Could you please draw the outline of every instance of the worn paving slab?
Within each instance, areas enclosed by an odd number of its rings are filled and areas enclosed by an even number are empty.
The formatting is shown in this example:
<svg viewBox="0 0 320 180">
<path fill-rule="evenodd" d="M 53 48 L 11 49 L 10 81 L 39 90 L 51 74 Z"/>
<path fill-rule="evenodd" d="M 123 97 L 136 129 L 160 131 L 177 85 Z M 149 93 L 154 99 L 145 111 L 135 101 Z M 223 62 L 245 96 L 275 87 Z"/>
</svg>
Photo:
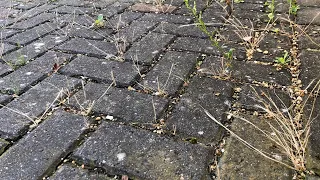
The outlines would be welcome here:
<svg viewBox="0 0 320 180">
<path fill-rule="evenodd" d="M 103 179 L 117 178 L 144 179 L 214 179 L 212 169 L 215 165 L 215 147 L 223 147 L 222 137 L 226 140 L 225 153 L 217 162 L 222 179 L 292 179 L 292 173 L 283 167 L 269 161 L 247 149 L 233 138 L 225 138 L 229 134 L 206 116 L 202 108 L 206 109 L 221 122 L 227 125 L 258 147 L 265 148 L 278 155 L 279 151 L 270 143 L 264 140 L 251 127 L 236 119 L 229 119 L 225 113 L 231 110 L 239 110 L 252 114 L 256 110 L 253 104 L 258 104 L 249 86 L 253 84 L 260 95 L 268 94 L 284 112 L 288 109 L 281 107 L 282 101 L 287 107 L 291 105 L 292 94 L 287 94 L 285 90 L 290 90 L 293 79 L 288 67 L 276 71 L 274 58 L 283 56 L 285 50 L 290 51 L 292 38 L 282 31 L 275 33 L 278 29 L 292 32 L 291 27 L 287 27 L 286 22 L 281 22 L 270 29 L 255 51 L 252 60 L 247 60 L 244 39 L 235 34 L 236 28 L 225 24 L 226 10 L 216 2 L 206 8 L 206 1 L 196 0 L 198 12 L 203 9 L 203 20 L 210 24 L 209 30 L 219 30 L 217 37 L 225 52 L 234 47 L 233 59 L 231 63 L 230 76 L 222 76 L 221 72 L 223 52 L 218 51 L 201 31 L 195 27 L 195 20 L 185 6 L 183 1 L 164 1 L 178 8 L 171 13 L 145 13 L 132 11 L 131 6 L 149 0 L 56 0 L 52 3 L 45 0 L 20 1 L 2 0 L 0 4 L 0 16 L 2 57 L 0 64 L 0 102 L 6 107 L 0 107 L 0 179 Z M 300 8 L 296 17 L 291 19 L 299 23 L 309 36 L 299 30 L 298 57 L 301 61 L 299 77 L 302 81 L 303 89 L 314 79 L 319 77 L 318 46 L 309 41 L 319 42 L 319 3 L 315 0 L 298 0 Z M 266 8 L 263 1 L 245 0 L 245 3 L 233 3 L 233 14 L 252 34 L 251 26 L 255 27 L 261 33 L 267 24 Z M 307 168 L 317 173 L 308 179 L 319 177 L 319 146 L 318 119 L 316 118 L 312 127 L 307 156 Z M 55 103 L 54 111 L 46 113 L 40 125 L 34 124 L 34 120 L 42 116 L 55 99 L 63 87 L 65 96 Z M 289 7 L 286 0 L 276 1 L 276 13 L 284 18 Z M 103 14 L 106 27 L 98 28 L 93 26 L 98 14 Z M 120 38 L 127 39 L 120 52 L 118 45 L 122 43 Z M 161 89 L 165 90 L 167 95 L 159 93 L 157 78 Z M 250 116 L 249 119 L 259 123 L 264 121 Z M 153 91 L 147 91 L 146 86 L 152 87 Z M 308 103 L 306 115 L 311 108 Z M 108 89 L 112 81 L 114 85 Z M 89 109 L 91 114 L 85 115 Z"/>
<path fill-rule="evenodd" d="M 4 152 L 6 147 L 9 145 L 9 142 L 8 142 L 4 140 L 0 139 L 0 155 Z"/>
<path fill-rule="evenodd" d="M 32 43 L 6 55 L 3 57 L 4 61 L 5 61 L 15 69 L 26 64 L 27 64 L 35 58 L 39 56 L 47 51 L 51 49 L 55 46 L 58 45 L 67 40 L 67 38 L 63 36 L 52 35 L 48 35 Z"/>
<path fill-rule="evenodd" d="M 77 77 L 84 76 L 101 82 L 110 83 L 115 82 L 117 86 L 128 86 L 132 85 L 136 81 L 137 81 L 139 77 L 139 73 L 135 67 L 131 62 L 120 62 L 114 61 L 110 59 L 100 59 L 92 57 L 83 56 L 79 56 L 61 70 L 62 73 L 72 76 L 79 76 Z M 144 67 L 140 67 L 140 70 L 143 70 Z"/>
<path fill-rule="evenodd" d="M 91 56 L 103 57 L 102 58 L 106 57 L 108 58 L 113 56 L 116 55 L 117 51 L 115 44 L 110 42 L 104 41 L 95 41 L 87 39 L 77 38 L 73 38 L 65 43 L 55 48 L 55 49 L 71 53 L 83 54 Z"/>
<path fill-rule="evenodd" d="M 186 93 L 182 95 L 180 101 L 174 110 L 171 117 L 167 120 L 166 125 L 169 130 L 175 130 L 178 136 L 186 139 L 194 137 L 200 142 L 205 143 L 215 143 L 219 141 L 222 136 L 222 129 L 217 125 L 204 113 L 203 108 L 211 112 L 214 117 L 220 121 L 226 121 L 226 112 L 231 108 L 232 100 L 233 89 L 234 85 L 231 83 L 205 77 L 195 77 L 189 86 Z"/>
<path fill-rule="evenodd" d="M 229 141 L 224 149 L 224 154 L 220 160 L 218 166 L 219 170 L 220 178 L 224 180 L 231 179 L 259 179 L 263 180 L 274 179 L 292 179 L 294 172 L 290 169 L 284 166 L 263 157 L 252 149 L 250 149 L 243 144 L 236 138 L 232 136 L 227 140 Z M 234 132 L 242 138 L 245 138 L 246 141 L 256 148 L 272 154 L 280 158 L 287 158 L 274 148 L 274 143 L 264 137 L 259 131 L 243 121 L 239 119 L 235 119 L 232 124 L 231 128 L 233 132 Z M 268 126 L 265 119 L 258 119 L 257 117 L 245 115 L 240 115 L 252 122 L 259 127 L 264 129 L 268 128 Z"/>
<path fill-rule="evenodd" d="M 143 36 L 147 33 L 149 29 L 153 28 L 156 24 L 155 22 L 141 21 L 134 21 L 127 27 L 123 29 L 119 30 L 119 32 L 112 37 L 117 38 L 124 39 L 126 42 L 131 43 L 135 42 L 135 41 Z"/>
<path fill-rule="evenodd" d="M 7 64 L 4 64 L 0 63 L 0 76 L 2 76 L 2 75 L 10 72 L 13 71 L 13 68 Z"/>
<path fill-rule="evenodd" d="M 199 56 L 199 54 L 192 53 L 178 52 L 170 51 L 165 54 L 153 68 L 151 71 L 150 70 L 138 85 L 139 88 L 144 89 L 149 89 L 155 92 L 167 94 L 174 95 L 182 85 L 194 68 L 196 64 L 197 59 Z"/>
<path fill-rule="evenodd" d="M 202 53 L 219 55 L 220 54 L 219 50 L 215 47 L 213 47 L 211 41 L 208 39 L 203 39 L 188 37 L 180 37 L 173 43 L 174 44 L 170 47 L 175 50 L 180 50 L 196 52 Z M 193 46 L 190 46 L 190 44 L 193 44 Z"/>
<path fill-rule="evenodd" d="M 145 13 L 145 15 L 138 20 L 140 20 L 144 21 L 161 22 L 175 23 L 180 24 L 187 24 L 191 22 L 192 18 L 192 17 L 185 16 L 179 15 L 165 14 L 161 14 Z"/>
<path fill-rule="evenodd" d="M 201 179 L 206 177 L 206 167 L 208 164 L 208 158 L 212 155 L 209 149 L 198 145 L 187 144 L 187 143 L 174 141 L 149 132 L 144 130 L 137 130 L 134 128 L 112 123 L 103 123 L 95 133 L 74 153 L 74 157 L 88 163 L 93 161 L 96 166 L 104 168 L 107 171 L 119 174 L 127 174 L 140 179 Z M 118 136 L 122 133 L 122 137 Z"/>
<path fill-rule="evenodd" d="M 107 175 L 96 173 L 89 172 L 88 170 L 82 169 L 79 167 L 75 167 L 71 165 L 67 164 L 62 166 L 61 166 L 52 177 L 49 177 L 50 180 L 113 180 L 115 179 L 107 176 Z"/>
<path fill-rule="evenodd" d="M 170 23 L 163 22 L 165 23 L 160 23 L 154 31 L 154 32 L 168 34 L 172 34 L 182 36 L 192 36 L 196 37 L 203 38 L 207 37 L 207 35 L 201 31 L 200 31 L 198 27 L 194 26 L 186 26 Z"/>
<path fill-rule="evenodd" d="M 256 106 L 259 106 L 265 109 L 265 105 L 268 105 L 274 109 L 279 108 L 279 110 L 284 110 L 282 111 L 288 110 L 291 104 L 291 100 L 289 94 L 278 89 L 272 89 L 260 87 L 251 86 L 247 84 L 240 86 L 241 90 L 239 94 L 239 105 L 247 110 L 262 111 L 264 111 L 260 108 Z"/>
<path fill-rule="evenodd" d="M 51 104 L 55 102 L 57 97 L 61 96 L 62 90 L 69 91 L 71 90 L 79 84 L 80 84 L 80 80 L 66 77 L 59 75 L 53 75 L 32 88 L 27 92 L 22 95 L 18 98 L 6 105 L 6 107 L 0 109 L 0 121 L 2 125 L 0 128 L 0 137 L 6 139 L 15 139 L 23 135 L 27 131 L 30 124 L 32 124 L 35 119 L 40 116 L 49 108 Z"/>
<path fill-rule="evenodd" d="M 36 129 L 30 133 L 2 155 L 0 158 L 0 178 L 9 180 L 24 179 L 42 179 L 44 174 L 53 170 L 52 168 L 59 163 L 59 161 L 67 155 L 78 140 L 81 134 L 85 131 L 88 126 L 88 123 L 84 117 L 67 113 L 59 110 L 55 115 L 47 119 Z M 16 170 L 20 168 L 20 172 Z"/>
<path fill-rule="evenodd" d="M 120 121 L 131 123 L 155 123 L 160 118 L 168 103 L 168 99 L 156 97 L 146 94 L 142 94 L 137 92 L 131 91 L 127 89 L 113 88 L 108 89 L 109 84 L 102 84 L 90 83 L 84 87 L 84 91 L 80 91 L 71 98 L 70 105 L 74 106 L 80 109 L 83 108 L 91 108 L 93 112 L 109 115 L 120 118 Z"/>
<path fill-rule="evenodd" d="M 54 66 L 54 64 L 60 65 L 64 63 L 70 59 L 71 55 L 66 54 L 58 52 L 50 51 L 47 52 L 47 53 L 40 57 L 29 63 L 28 66 L 24 66 L 16 70 L 10 74 L 0 79 L 0 91 L 18 95 L 23 92 L 24 92 L 26 88 L 29 88 L 37 82 L 42 80 L 43 79 L 48 76 Z"/>
<path fill-rule="evenodd" d="M 144 64 L 151 64 L 154 59 L 156 56 L 158 54 L 171 42 L 174 37 L 174 35 L 164 34 L 153 33 L 149 33 L 140 41 L 133 44 L 133 45 L 125 54 L 125 58 L 131 60 L 140 62 Z"/>
</svg>

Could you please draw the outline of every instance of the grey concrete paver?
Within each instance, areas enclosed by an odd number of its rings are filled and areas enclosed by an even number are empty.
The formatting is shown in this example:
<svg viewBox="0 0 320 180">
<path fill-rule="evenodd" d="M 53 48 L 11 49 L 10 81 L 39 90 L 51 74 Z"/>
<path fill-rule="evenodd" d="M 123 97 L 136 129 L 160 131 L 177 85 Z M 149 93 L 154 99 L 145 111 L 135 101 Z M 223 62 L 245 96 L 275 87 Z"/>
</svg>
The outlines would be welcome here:
<svg viewBox="0 0 320 180">
<path fill-rule="evenodd" d="M 6 41 L 17 44 L 17 45 L 22 46 L 23 46 L 35 40 L 40 38 L 44 35 L 54 31 L 55 30 L 59 28 L 60 27 L 56 24 L 48 22 L 49 23 L 42 24 L 38 26 L 33 28 L 17 34 L 7 39 L 6 40 Z"/>
<path fill-rule="evenodd" d="M 132 123 L 154 123 L 160 118 L 168 103 L 168 100 L 164 98 L 155 97 L 147 94 L 143 94 L 126 89 L 114 88 L 108 89 L 109 84 L 102 84 L 90 83 L 84 87 L 84 91 L 80 91 L 76 93 L 74 97 L 71 97 L 70 105 L 77 107 L 78 109 L 85 108 L 91 108 L 93 112 L 98 113 L 108 114 L 115 117 L 121 118 L 120 121 Z"/>
<path fill-rule="evenodd" d="M 115 179 L 107 176 L 107 175 L 89 172 L 88 170 L 82 169 L 79 167 L 74 167 L 71 165 L 64 165 L 60 167 L 59 168 L 53 176 L 48 179 L 53 180 L 113 180 Z"/>
<path fill-rule="evenodd" d="M 221 121 L 226 120 L 226 112 L 231 108 L 232 100 L 233 89 L 234 85 L 231 83 L 205 77 L 195 77 L 192 82 L 191 82 L 187 91 L 182 97 L 176 107 L 171 116 L 166 123 L 167 128 L 172 131 L 175 130 L 177 135 L 182 138 L 186 139 L 191 138 L 196 138 L 198 142 L 207 143 L 214 143 L 218 142 L 222 135 L 222 129 L 212 120 L 204 113 L 203 108 L 207 110 L 212 113 L 214 117 Z"/>
<path fill-rule="evenodd" d="M 32 27 L 36 26 L 52 19 L 57 16 L 53 13 L 43 13 L 41 14 L 31 18 L 26 19 L 28 20 L 22 21 L 17 23 L 12 26 L 10 26 L 10 28 L 19 29 L 28 29 Z"/>
<path fill-rule="evenodd" d="M 74 38 L 70 40 L 55 48 L 55 49 L 60 50 L 66 52 L 74 53 L 83 54 L 91 56 L 96 56 L 104 58 L 105 57 L 109 58 L 117 54 L 117 50 L 115 44 L 110 42 L 104 41 L 97 41 L 86 39 L 78 38 Z"/>
<path fill-rule="evenodd" d="M 211 179 L 219 174 L 222 179 L 292 179 L 293 172 L 256 154 L 232 137 L 204 113 L 205 108 L 219 121 L 259 148 L 266 148 L 274 157 L 288 162 L 277 146 L 265 140 L 249 126 L 236 118 L 231 118 L 225 112 L 245 112 L 248 119 L 263 126 L 265 114 L 257 109 L 255 105 L 260 103 L 249 86 L 254 86 L 260 96 L 265 99 L 269 95 L 283 114 L 299 108 L 298 100 L 307 96 L 305 88 L 310 92 L 314 85 L 307 86 L 314 79 L 319 79 L 319 21 L 319 4 L 317 0 L 297 0 L 299 6 L 297 16 L 291 15 L 290 19 L 300 25 L 289 26 L 288 21 L 281 18 L 277 19 L 277 24 L 266 28 L 268 8 L 263 1 L 249 0 L 233 4 L 232 19 L 241 26 L 227 22 L 226 2 L 219 3 L 196 0 L 197 11 L 203 10 L 202 16 L 210 31 L 217 32 L 214 36 L 223 47 L 216 48 L 206 35 L 196 27 L 196 21 L 182 1 L 167 0 L 163 2 L 178 7 L 172 12 L 146 13 L 132 10 L 131 6 L 148 0 L 40 0 L 23 1 L 1 0 L 0 5 L 1 47 L 0 74 L 0 179 L 109 179 L 113 177 L 127 179 Z M 319 103 L 316 104 L 306 158 L 307 169 L 317 173 L 307 178 L 320 177 L 319 156 Z M 276 1 L 275 13 L 279 16 L 286 18 L 290 6 L 286 0 Z M 280 69 L 276 59 L 284 56 L 285 50 L 294 54 L 297 50 L 297 59 L 291 57 L 290 62 Z M 256 47 L 251 60 L 247 60 L 248 44 L 261 39 Z M 222 58 L 230 48 L 234 48 L 233 58 L 230 62 Z M 103 14 L 105 27 L 94 26 L 99 14 Z M 308 102 L 302 116 L 309 116 L 312 105 Z M 49 108 L 63 90 L 63 95 L 54 104 L 53 111 Z M 226 69 L 231 74 L 222 74 Z M 296 46 L 294 32 L 298 39 Z"/>
<path fill-rule="evenodd" d="M 0 109 L 0 123 L 2 124 L 0 128 L 0 137 L 6 139 L 15 139 L 22 135 L 27 131 L 30 124 L 32 124 L 35 119 L 40 116 L 49 108 L 51 104 L 55 102 L 57 97 L 65 95 L 61 92 L 67 92 L 75 87 L 80 84 L 80 80 L 66 77 L 59 75 L 53 75 L 35 86 L 25 93 L 18 98 L 8 104 L 4 107 Z"/>
<path fill-rule="evenodd" d="M 10 72 L 13 71 L 13 68 L 6 64 L 4 64 L 0 63 L 0 76 L 2 76 L 2 75 Z"/>
<path fill-rule="evenodd" d="M 110 59 L 101 59 L 90 57 L 84 56 L 80 56 L 64 67 L 61 71 L 63 74 L 67 74 L 73 76 L 83 76 L 88 77 L 95 80 L 101 81 L 107 83 L 111 83 L 114 81 L 119 86 L 129 86 L 133 84 L 139 77 L 139 72 L 135 68 L 134 64 L 127 62 L 120 62 L 114 61 Z M 144 70 L 142 66 L 140 70 Z"/>
<path fill-rule="evenodd" d="M 40 57 L 29 63 L 28 66 L 24 66 L 16 70 L 10 74 L 4 77 L 0 80 L 0 91 L 10 93 L 10 94 L 14 93 L 17 95 L 25 91 L 26 88 L 30 88 L 32 85 L 48 76 L 55 64 L 61 65 L 67 61 L 71 58 L 71 55 L 66 54 L 58 52 L 50 51 L 47 52 L 47 53 Z"/>
<path fill-rule="evenodd" d="M 129 49 L 125 54 L 125 58 L 140 62 L 146 64 L 151 64 L 154 59 L 158 53 L 159 54 L 163 49 L 164 47 L 170 43 L 174 37 L 174 35 L 163 34 L 153 33 L 149 33 L 140 41 L 133 44 L 132 48 Z"/>
<path fill-rule="evenodd" d="M 75 144 L 80 136 L 86 129 L 88 122 L 82 116 L 70 114 L 62 111 L 57 111 L 54 116 L 50 117 L 41 124 L 40 124 L 38 128 L 33 131 L 16 144 L 0 157 L 0 178 L 9 180 L 24 179 L 41 179 L 44 174 L 51 171 L 50 168 L 55 165 L 70 152 L 70 148 Z M 17 171 L 17 169 L 21 169 L 21 171 Z"/>
<path fill-rule="evenodd" d="M 3 58 L 6 62 L 14 67 L 24 65 L 28 63 L 33 59 L 51 49 L 55 46 L 58 45 L 67 40 L 67 37 L 63 36 L 53 35 L 48 35 L 21 48 L 4 56 Z"/>
<path fill-rule="evenodd" d="M 182 142 L 176 142 L 144 130 L 137 130 L 131 127 L 109 123 L 103 123 L 91 138 L 86 141 L 75 153 L 74 156 L 86 162 L 93 162 L 98 166 L 103 168 L 112 173 L 120 173 L 118 174 L 128 173 L 140 179 L 200 179 L 206 177 L 206 167 L 208 164 L 207 158 L 211 156 L 210 150 L 204 147 L 189 144 Z M 122 137 L 118 136 L 122 133 Z M 184 163 L 184 167 L 180 165 Z"/>
<path fill-rule="evenodd" d="M 8 142 L 4 140 L 0 139 L 0 155 L 4 152 L 6 147 L 9 145 L 9 142 Z"/>
<path fill-rule="evenodd" d="M 174 95 L 182 85 L 183 83 L 194 68 L 199 54 L 192 53 L 178 52 L 170 51 L 165 54 L 153 68 L 150 72 L 149 71 L 139 84 L 138 87 L 144 89 L 149 89 L 154 92 L 163 93 L 171 95 Z"/>
<path fill-rule="evenodd" d="M 131 43 L 135 42 L 138 38 L 140 38 L 145 34 L 147 33 L 149 29 L 153 28 L 153 27 L 157 24 L 153 22 L 141 21 L 134 21 L 127 27 L 123 29 L 119 30 L 119 32 L 112 37 L 117 38 L 124 39 L 126 42 Z"/>
</svg>

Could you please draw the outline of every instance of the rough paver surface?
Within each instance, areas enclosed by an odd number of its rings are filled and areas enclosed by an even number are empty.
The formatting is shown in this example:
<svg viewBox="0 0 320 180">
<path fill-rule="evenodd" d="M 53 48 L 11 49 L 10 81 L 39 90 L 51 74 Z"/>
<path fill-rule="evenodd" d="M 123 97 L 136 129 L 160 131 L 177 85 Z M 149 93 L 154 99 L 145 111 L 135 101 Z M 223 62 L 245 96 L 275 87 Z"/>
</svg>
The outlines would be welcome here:
<svg viewBox="0 0 320 180">
<path fill-rule="evenodd" d="M 247 122 L 252 122 L 256 127 L 267 128 L 270 118 L 259 106 L 267 104 L 283 113 L 294 112 L 299 106 L 300 99 L 306 99 L 320 77 L 320 4 L 318 0 L 297 0 L 299 7 L 297 14 L 288 16 L 289 8 L 287 1 L 276 1 L 276 24 L 268 24 L 268 7 L 263 5 L 266 1 L 245 0 L 241 3 L 234 3 L 231 8 L 224 2 L 211 2 L 195 0 L 197 11 L 203 11 L 202 16 L 212 34 L 202 32 L 197 26 L 197 21 L 182 0 L 163 2 L 172 6 L 173 12 L 164 12 L 159 8 L 150 8 L 159 11 L 141 10 L 133 11 L 132 5 L 151 2 L 136 0 L 0 0 L 0 180 L 67 179 L 81 180 L 102 179 L 157 179 L 161 180 L 236 179 L 292 179 L 296 172 L 288 167 L 268 160 L 243 144 L 206 114 L 205 109 L 218 121 L 257 148 L 269 153 L 276 159 L 290 163 L 277 144 L 268 140 Z M 315 101 L 314 107 L 310 100 L 301 111 L 301 115 L 308 117 L 313 108 L 311 131 L 305 159 L 309 179 L 320 179 L 320 130 L 319 101 Z M 248 119 L 246 124 L 239 118 L 230 117 L 229 112 L 240 114 Z M 210 36 L 219 43 L 219 48 L 210 40 Z M 315 93 L 308 99 L 313 100 L 319 94 Z M 194 1 L 189 0 L 192 8 Z"/>
</svg>

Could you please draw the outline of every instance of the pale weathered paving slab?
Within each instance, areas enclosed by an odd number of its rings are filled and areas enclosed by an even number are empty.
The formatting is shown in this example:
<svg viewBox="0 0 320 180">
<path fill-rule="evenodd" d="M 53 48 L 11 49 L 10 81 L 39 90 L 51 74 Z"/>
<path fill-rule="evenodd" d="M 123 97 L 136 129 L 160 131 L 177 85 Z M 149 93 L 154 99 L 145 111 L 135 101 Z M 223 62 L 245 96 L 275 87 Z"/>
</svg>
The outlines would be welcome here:
<svg viewBox="0 0 320 180">
<path fill-rule="evenodd" d="M 183 142 L 176 142 L 174 141 L 150 132 L 112 123 L 103 123 L 99 129 L 74 153 L 74 157 L 86 163 L 93 162 L 95 166 L 101 167 L 112 173 L 121 174 L 127 174 L 131 176 L 143 179 L 178 179 L 201 179 L 206 177 L 207 173 L 208 158 L 212 156 L 212 153 L 207 148 L 197 145 L 188 144 Z"/>
<path fill-rule="evenodd" d="M 52 171 L 50 168 L 54 167 L 63 158 L 69 153 L 72 147 L 77 141 L 81 134 L 86 130 L 88 123 L 84 117 L 67 113 L 59 110 L 55 115 L 47 119 L 36 129 L 30 133 L 2 155 L 0 158 L 0 179 L 14 180 L 21 179 L 41 179 L 45 173 Z"/>
<path fill-rule="evenodd" d="M 290 169 L 280 164 L 267 159 L 262 156 L 256 152 L 242 144 L 239 140 L 234 137 L 230 137 L 227 142 L 224 154 L 221 159 L 218 166 L 219 170 L 220 177 L 222 180 L 235 179 L 259 179 L 263 180 L 276 179 L 292 179 L 293 174 L 294 172 Z M 285 159 L 286 157 L 281 154 L 274 146 L 276 146 L 271 141 L 266 139 L 263 135 L 247 123 L 244 122 L 239 119 L 235 119 L 232 124 L 231 129 L 238 135 L 243 138 L 252 145 L 260 150 L 266 151 L 274 155 Z M 256 119 L 258 118 L 246 115 L 245 118 L 254 123 L 259 127 L 270 130 L 267 124 L 265 119 Z"/>
</svg>

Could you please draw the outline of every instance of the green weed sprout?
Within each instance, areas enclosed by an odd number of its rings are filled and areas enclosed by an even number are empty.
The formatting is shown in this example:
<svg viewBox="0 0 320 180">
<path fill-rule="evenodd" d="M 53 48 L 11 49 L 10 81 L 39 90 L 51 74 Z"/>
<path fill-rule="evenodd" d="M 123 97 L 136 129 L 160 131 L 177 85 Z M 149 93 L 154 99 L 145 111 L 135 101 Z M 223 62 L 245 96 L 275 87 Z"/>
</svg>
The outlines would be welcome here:
<svg viewBox="0 0 320 180">
<path fill-rule="evenodd" d="M 298 5 L 296 0 L 287 0 L 287 2 L 288 2 L 290 6 L 289 7 L 289 14 L 296 15 L 297 15 L 297 12 L 300 8 L 300 6 Z"/>
<path fill-rule="evenodd" d="M 264 5 L 267 6 L 267 9 L 269 21 L 272 21 L 274 19 L 275 15 L 275 0 L 269 0 L 265 2 Z"/>
<path fill-rule="evenodd" d="M 105 26 L 104 20 L 103 19 L 103 15 L 101 14 L 100 13 L 94 23 L 94 27 L 99 28 L 101 28 Z"/>
<path fill-rule="evenodd" d="M 285 50 L 284 53 L 285 54 L 281 57 L 276 57 L 276 58 L 275 62 L 282 66 L 284 66 L 288 65 L 288 64 L 291 60 L 290 56 L 289 55 L 288 51 Z"/>
</svg>

